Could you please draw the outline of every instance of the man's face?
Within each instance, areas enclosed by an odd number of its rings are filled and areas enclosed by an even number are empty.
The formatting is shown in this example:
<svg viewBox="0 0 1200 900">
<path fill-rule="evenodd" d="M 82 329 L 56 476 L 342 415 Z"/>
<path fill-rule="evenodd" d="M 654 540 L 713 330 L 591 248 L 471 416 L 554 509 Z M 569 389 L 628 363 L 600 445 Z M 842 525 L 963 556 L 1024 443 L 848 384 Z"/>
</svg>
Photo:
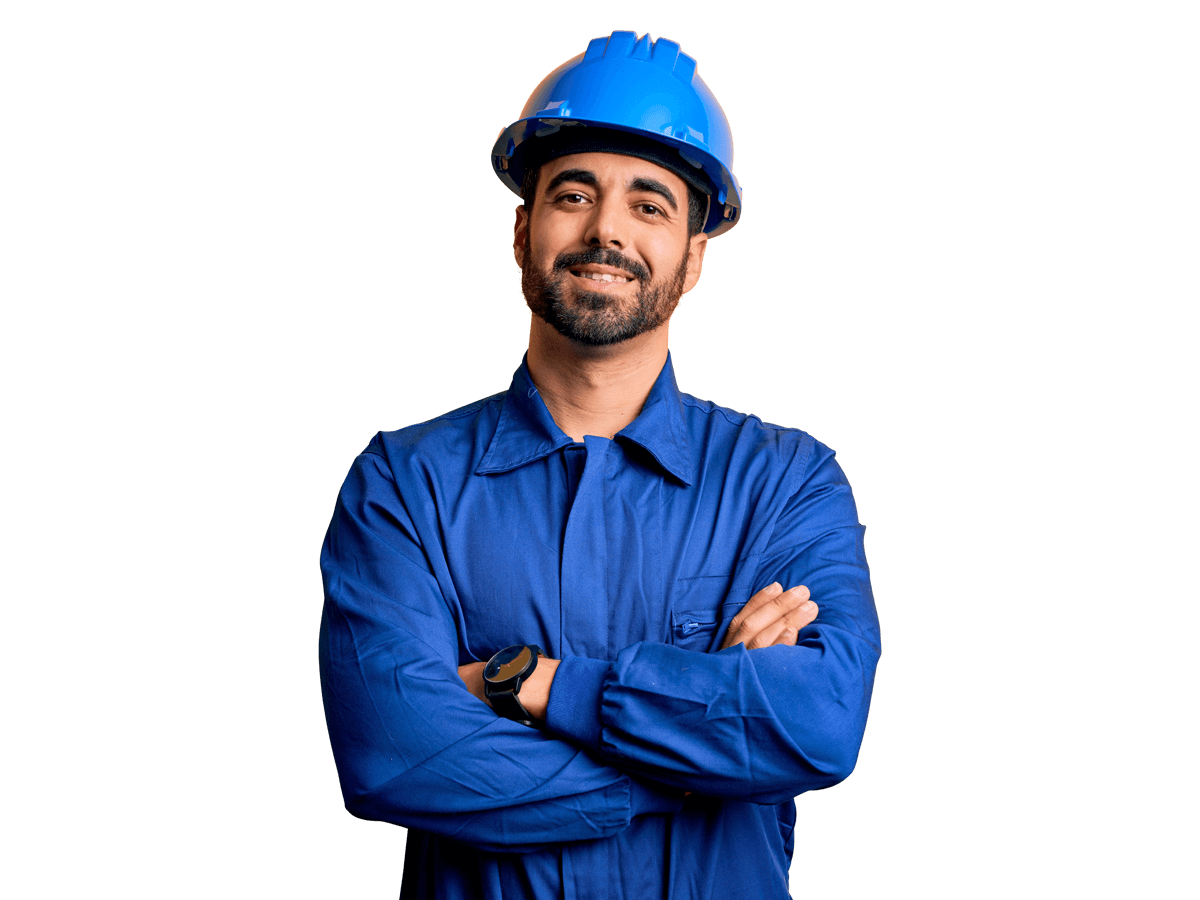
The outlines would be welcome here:
<svg viewBox="0 0 1200 900">
<path fill-rule="evenodd" d="M 698 281 L 707 236 L 687 234 L 688 202 L 686 184 L 671 171 L 639 158 L 608 153 L 585 153 L 561 157 L 543 165 L 530 209 L 518 208 L 514 250 L 522 271 L 522 289 L 531 311 L 569 339 L 592 346 L 615 344 L 657 328 L 668 320 L 682 295 Z"/>
</svg>

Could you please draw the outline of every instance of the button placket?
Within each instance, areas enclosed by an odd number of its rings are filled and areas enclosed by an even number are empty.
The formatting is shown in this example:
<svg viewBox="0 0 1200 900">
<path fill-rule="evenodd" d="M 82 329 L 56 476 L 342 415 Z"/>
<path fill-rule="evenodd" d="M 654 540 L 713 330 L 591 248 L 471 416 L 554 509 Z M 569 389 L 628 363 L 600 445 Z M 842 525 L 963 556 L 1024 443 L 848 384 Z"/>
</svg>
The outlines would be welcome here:
<svg viewBox="0 0 1200 900">
<path fill-rule="evenodd" d="M 571 508 L 564 538 L 560 577 L 562 637 L 560 642 L 563 654 L 600 659 L 608 659 L 608 587 L 607 583 L 608 549 L 605 512 L 606 457 L 613 442 L 602 437 L 585 436 L 586 462 Z"/>
</svg>

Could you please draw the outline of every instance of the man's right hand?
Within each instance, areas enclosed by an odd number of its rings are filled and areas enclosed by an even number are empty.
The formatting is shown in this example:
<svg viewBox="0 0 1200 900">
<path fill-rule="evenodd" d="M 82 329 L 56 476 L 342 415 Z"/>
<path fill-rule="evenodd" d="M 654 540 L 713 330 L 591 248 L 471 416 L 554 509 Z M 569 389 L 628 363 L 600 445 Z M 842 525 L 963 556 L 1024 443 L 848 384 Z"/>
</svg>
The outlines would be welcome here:
<svg viewBox="0 0 1200 900">
<path fill-rule="evenodd" d="M 785 591 L 777 581 L 756 593 L 734 617 L 720 650 L 743 642 L 748 650 L 777 645 L 794 645 L 800 629 L 811 623 L 817 617 L 818 609 L 815 603 L 809 599 L 810 593 L 807 587 L 800 585 Z"/>
</svg>

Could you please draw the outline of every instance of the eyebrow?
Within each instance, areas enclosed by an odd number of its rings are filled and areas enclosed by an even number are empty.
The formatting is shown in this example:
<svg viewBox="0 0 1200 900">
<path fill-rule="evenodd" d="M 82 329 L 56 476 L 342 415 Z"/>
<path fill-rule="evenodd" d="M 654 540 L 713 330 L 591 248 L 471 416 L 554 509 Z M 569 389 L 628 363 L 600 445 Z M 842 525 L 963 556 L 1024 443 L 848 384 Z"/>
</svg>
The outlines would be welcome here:
<svg viewBox="0 0 1200 900">
<path fill-rule="evenodd" d="M 678 206 L 675 197 L 668 187 L 655 179 L 642 177 L 635 177 L 630 186 L 633 191 L 638 192 L 648 192 L 660 195 L 671 207 L 673 211 L 678 211 Z"/>
<path fill-rule="evenodd" d="M 598 179 L 592 171 L 584 169 L 566 169 L 554 176 L 547 184 L 544 193 L 549 193 L 562 184 L 572 182 L 595 188 L 599 187 Z M 678 211 L 678 206 L 675 196 L 668 187 L 656 179 L 641 176 L 633 178 L 629 186 L 632 192 L 647 192 L 656 194 L 662 197 L 673 211 Z"/>
<path fill-rule="evenodd" d="M 545 193 L 549 193 L 565 182 L 573 182 L 592 187 L 598 187 L 598 180 L 593 172 L 583 169 L 567 169 L 554 176 L 546 186 Z"/>
</svg>

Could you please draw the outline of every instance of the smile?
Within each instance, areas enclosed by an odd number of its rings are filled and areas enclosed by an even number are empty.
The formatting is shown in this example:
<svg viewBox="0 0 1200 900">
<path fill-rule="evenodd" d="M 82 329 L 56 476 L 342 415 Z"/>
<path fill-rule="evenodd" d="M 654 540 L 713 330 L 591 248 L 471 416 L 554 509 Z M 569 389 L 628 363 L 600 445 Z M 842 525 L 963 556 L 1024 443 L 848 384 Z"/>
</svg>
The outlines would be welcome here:
<svg viewBox="0 0 1200 900">
<path fill-rule="evenodd" d="M 606 273 L 588 272 L 584 272 L 576 270 L 571 270 L 571 274 L 575 276 L 597 282 L 610 283 L 626 283 L 632 280 L 628 277 Z"/>
</svg>

